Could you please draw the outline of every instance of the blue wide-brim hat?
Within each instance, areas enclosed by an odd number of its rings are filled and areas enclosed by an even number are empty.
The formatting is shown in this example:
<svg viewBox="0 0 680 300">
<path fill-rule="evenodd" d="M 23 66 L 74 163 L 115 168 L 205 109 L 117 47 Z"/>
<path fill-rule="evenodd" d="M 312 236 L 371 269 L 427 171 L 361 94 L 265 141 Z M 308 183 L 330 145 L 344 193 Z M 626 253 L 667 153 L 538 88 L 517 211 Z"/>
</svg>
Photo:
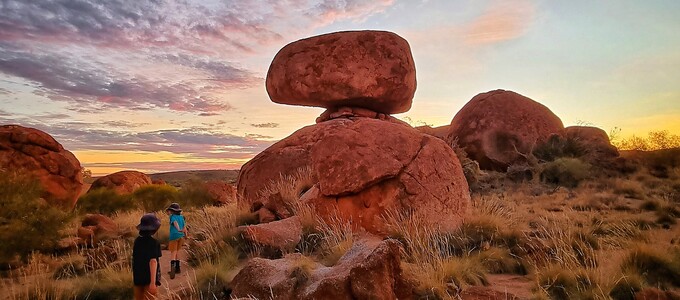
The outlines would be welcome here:
<svg viewBox="0 0 680 300">
<path fill-rule="evenodd" d="M 154 231 L 159 229 L 161 224 L 160 220 L 152 213 L 148 213 L 144 215 L 143 215 L 140 221 L 140 224 L 135 227 L 139 230 L 150 231 Z"/>
</svg>

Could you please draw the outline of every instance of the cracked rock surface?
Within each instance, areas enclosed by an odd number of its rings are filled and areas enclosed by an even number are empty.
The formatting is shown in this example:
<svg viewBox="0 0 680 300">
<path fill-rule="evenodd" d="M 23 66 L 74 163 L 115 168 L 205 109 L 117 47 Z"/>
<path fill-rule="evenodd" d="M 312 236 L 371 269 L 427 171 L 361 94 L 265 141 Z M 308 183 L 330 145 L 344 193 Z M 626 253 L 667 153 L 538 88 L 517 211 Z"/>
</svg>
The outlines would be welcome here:
<svg viewBox="0 0 680 300">
<path fill-rule="evenodd" d="M 389 211 L 423 216 L 425 220 L 435 223 L 446 229 L 452 229 L 459 225 L 470 201 L 468 187 L 459 162 L 452 149 L 440 139 L 420 132 L 407 125 L 366 118 L 340 118 L 305 127 L 267 149 L 243 166 L 238 183 L 238 192 L 244 196 L 240 199 L 248 204 L 261 200 L 258 192 L 265 188 L 267 183 L 302 167 L 310 167 L 316 184 L 302 196 L 301 200 L 310 203 L 322 217 L 352 219 L 352 223 L 374 233 L 384 234 L 386 229 L 382 218 Z"/>
</svg>

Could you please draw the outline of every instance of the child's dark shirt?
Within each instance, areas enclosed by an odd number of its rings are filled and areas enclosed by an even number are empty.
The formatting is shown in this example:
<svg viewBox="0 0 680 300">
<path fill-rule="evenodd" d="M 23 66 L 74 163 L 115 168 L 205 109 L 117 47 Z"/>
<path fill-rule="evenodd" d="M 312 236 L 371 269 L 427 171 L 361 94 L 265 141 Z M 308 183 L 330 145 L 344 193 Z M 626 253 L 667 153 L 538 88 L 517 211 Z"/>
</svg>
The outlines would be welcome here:
<svg viewBox="0 0 680 300">
<path fill-rule="evenodd" d="M 150 236 L 140 236 L 135 239 L 132 253 L 133 259 L 133 265 L 132 263 L 134 285 L 149 285 L 151 281 L 149 262 L 152 259 L 162 257 L 160 245 L 157 240 Z"/>
</svg>

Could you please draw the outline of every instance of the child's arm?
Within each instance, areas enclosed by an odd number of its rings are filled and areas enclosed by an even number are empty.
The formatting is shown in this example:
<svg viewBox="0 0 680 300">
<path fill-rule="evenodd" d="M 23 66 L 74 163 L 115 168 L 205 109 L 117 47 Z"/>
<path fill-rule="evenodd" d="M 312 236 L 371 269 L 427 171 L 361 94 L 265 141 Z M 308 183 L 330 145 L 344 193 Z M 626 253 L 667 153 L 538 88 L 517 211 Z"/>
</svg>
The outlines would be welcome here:
<svg viewBox="0 0 680 300">
<path fill-rule="evenodd" d="M 156 257 L 149 260 L 150 276 L 151 280 L 149 286 L 149 291 L 151 294 L 156 295 L 157 291 L 156 283 L 157 263 Z"/>
<path fill-rule="evenodd" d="M 180 229 L 178 224 L 177 221 L 173 221 L 172 225 L 176 228 L 177 231 L 182 232 L 184 231 Z"/>
</svg>

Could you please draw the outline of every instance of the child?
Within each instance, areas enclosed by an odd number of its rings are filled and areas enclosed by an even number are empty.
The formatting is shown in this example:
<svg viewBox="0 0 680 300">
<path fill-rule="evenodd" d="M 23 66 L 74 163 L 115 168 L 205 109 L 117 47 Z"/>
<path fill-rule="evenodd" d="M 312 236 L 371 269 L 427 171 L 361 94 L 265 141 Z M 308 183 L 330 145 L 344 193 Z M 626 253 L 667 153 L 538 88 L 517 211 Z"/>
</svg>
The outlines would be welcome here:
<svg viewBox="0 0 680 300">
<path fill-rule="evenodd" d="M 171 279 L 174 279 L 176 273 L 180 273 L 180 262 L 178 258 L 178 252 L 181 248 L 184 242 L 184 237 L 186 236 L 185 221 L 184 217 L 181 214 L 182 211 L 178 203 L 173 203 L 166 209 L 166 213 L 170 216 L 170 226 L 169 243 L 168 248 L 171 253 L 171 265 L 169 274 Z"/>
<path fill-rule="evenodd" d="M 160 221 L 153 213 L 143 215 L 137 228 L 139 231 L 139 235 L 134 242 L 132 256 L 133 264 L 134 300 L 151 299 L 155 299 L 157 292 L 157 286 L 159 282 L 157 275 L 160 268 L 158 259 L 162 256 L 160 245 L 158 241 L 151 236 L 156 233 L 160 226 Z"/>
</svg>

